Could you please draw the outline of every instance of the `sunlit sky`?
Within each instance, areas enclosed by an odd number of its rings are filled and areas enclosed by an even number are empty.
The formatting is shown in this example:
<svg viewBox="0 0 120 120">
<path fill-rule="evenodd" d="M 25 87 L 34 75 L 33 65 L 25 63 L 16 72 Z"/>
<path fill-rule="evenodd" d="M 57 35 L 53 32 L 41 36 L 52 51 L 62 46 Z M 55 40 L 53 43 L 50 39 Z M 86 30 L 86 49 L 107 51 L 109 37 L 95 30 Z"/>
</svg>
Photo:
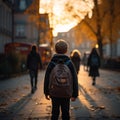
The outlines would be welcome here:
<svg viewBox="0 0 120 120">
<path fill-rule="evenodd" d="M 40 13 L 49 13 L 50 24 L 50 28 L 51 27 L 53 28 L 53 32 L 54 36 L 57 35 L 58 32 L 66 32 L 76 25 L 82 20 L 80 19 L 84 19 L 85 16 L 88 12 L 88 14 L 91 18 L 92 14 L 92 9 L 94 5 L 93 2 L 93 0 L 58 0 L 60 1 L 56 0 L 40 0 Z M 69 4 L 70 8 L 73 8 L 71 9 L 73 10 L 69 9 L 70 11 L 69 13 L 65 6 L 67 4 Z M 77 17 L 72 17 L 76 15 L 77 15 Z"/>
</svg>

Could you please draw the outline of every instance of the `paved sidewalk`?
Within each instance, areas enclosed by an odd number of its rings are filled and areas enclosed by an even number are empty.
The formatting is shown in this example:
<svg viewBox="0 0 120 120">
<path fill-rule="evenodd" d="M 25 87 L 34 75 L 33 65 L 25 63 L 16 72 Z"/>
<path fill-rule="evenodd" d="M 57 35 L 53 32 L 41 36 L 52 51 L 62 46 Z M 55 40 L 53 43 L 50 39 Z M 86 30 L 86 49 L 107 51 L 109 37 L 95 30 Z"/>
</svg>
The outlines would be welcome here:
<svg viewBox="0 0 120 120">
<path fill-rule="evenodd" d="M 118 72 L 102 70 L 100 70 L 100 77 L 96 79 L 98 80 L 96 82 L 96 86 L 92 86 L 92 82 L 90 77 L 88 76 L 88 72 L 84 71 L 82 65 L 78 76 L 79 80 L 78 79 L 79 85 L 79 95 L 78 99 L 74 102 L 71 102 L 70 115 L 71 113 L 71 120 L 120 120 L 120 109 L 119 111 L 120 105 L 120 80 L 119 82 L 120 75 Z M 36 92 L 34 94 L 30 94 L 29 75 L 20 76 L 16 78 L 13 78 L 13 79 L 0 82 L 0 120 L 50 120 L 51 112 L 51 101 L 45 99 L 44 95 L 43 94 L 43 80 L 45 71 L 40 71 L 39 76 L 38 88 Z"/>
</svg>

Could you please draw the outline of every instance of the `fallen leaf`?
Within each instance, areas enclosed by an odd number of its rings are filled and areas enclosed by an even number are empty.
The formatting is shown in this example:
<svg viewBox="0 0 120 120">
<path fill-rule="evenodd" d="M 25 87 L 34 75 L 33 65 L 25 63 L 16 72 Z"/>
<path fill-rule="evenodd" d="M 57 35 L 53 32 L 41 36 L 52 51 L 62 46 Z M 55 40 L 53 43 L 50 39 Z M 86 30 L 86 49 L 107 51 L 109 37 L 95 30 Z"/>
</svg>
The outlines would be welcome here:
<svg viewBox="0 0 120 120">
<path fill-rule="evenodd" d="M 100 109 L 105 109 L 105 106 L 99 106 Z"/>
<path fill-rule="evenodd" d="M 7 103 L 1 103 L 0 106 L 1 107 L 8 105 Z"/>
</svg>

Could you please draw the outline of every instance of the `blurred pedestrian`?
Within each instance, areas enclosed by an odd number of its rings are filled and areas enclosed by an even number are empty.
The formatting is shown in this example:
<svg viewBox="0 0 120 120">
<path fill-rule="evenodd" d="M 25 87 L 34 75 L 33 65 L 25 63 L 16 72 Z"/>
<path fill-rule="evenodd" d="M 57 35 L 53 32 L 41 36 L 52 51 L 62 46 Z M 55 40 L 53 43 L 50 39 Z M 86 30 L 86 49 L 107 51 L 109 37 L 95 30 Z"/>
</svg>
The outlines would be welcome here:
<svg viewBox="0 0 120 120">
<path fill-rule="evenodd" d="M 88 60 L 89 72 L 89 76 L 91 76 L 93 81 L 92 84 L 93 85 L 97 84 L 96 83 L 96 77 L 100 76 L 99 75 L 100 59 L 100 58 L 97 52 L 96 48 L 93 48 L 89 56 Z"/>
<path fill-rule="evenodd" d="M 87 71 L 88 71 L 88 66 L 87 66 L 89 54 L 89 52 L 85 52 L 83 56 L 82 62 L 84 67 L 84 70 Z"/>
<path fill-rule="evenodd" d="M 42 64 L 41 57 L 37 52 L 37 47 L 34 45 L 33 44 L 31 52 L 28 54 L 27 59 L 27 67 L 29 70 L 30 77 L 31 83 L 31 93 L 35 93 L 34 92 L 37 88 L 37 82 L 38 72 L 38 68 L 42 69 Z"/>
<path fill-rule="evenodd" d="M 75 49 L 71 52 L 71 53 L 70 57 L 73 63 L 77 73 L 77 75 L 80 69 L 81 59 L 81 55 L 79 50 Z"/>
<path fill-rule="evenodd" d="M 52 103 L 52 113 L 51 120 L 58 120 L 60 112 L 60 108 L 61 108 L 62 118 L 62 120 L 70 120 L 69 110 L 70 108 L 70 98 L 71 100 L 71 101 L 75 101 L 78 95 L 78 80 L 76 72 L 74 67 L 69 57 L 66 55 L 64 54 L 67 52 L 68 46 L 65 40 L 59 39 L 55 45 L 55 47 L 56 55 L 55 53 L 49 64 L 46 71 L 44 81 L 44 92 L 46 99 L 50 100 L 51 97 Z M 68 68 L 70 73 L 68 77 L 72 76 L 73 79 L 71 79 L 71 84 L 67 84 L 68 81 L 70 81 L 70 78 L 68 79 L 65 77 L 60 78 L 65 74 L 65 72 L 66 70 L 64 68 L 62 69 L 59 68 L 61 67 L 65 65 Z M 59 66 L 58 76 L 56 76 L 57 69 L 54 74 L 53 72 L 53 69 L 58 68 L 55 66 Z M 51 79 L 52 74 L 53 75 L 55 74 L 54 78 Z M 51 85 L 51 81 L 53 83 L 54 81 L 54 84 Z M 68 92 L 71 95 L 67 95 Z M 69 87 L 70 85 L 70 90 L 68 89 Z M 63 71 L 64 71 L 64 72 L 60 72 Z"/>
</svg>

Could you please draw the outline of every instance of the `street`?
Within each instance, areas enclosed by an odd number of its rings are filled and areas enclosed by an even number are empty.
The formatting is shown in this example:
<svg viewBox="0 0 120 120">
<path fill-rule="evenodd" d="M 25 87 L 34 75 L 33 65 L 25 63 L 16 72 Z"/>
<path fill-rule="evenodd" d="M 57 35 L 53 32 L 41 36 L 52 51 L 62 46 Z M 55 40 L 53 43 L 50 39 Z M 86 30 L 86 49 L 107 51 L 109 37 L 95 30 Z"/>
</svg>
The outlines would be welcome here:
<svg viewBox="0 0 120 120">
<path fill-rule="evenodd" d="M 79 96 L 75 102 L 71 102 L 70 112 L 71 118 L 71 120 L 120 120 L 120 73 L 115 71 L 104 70 L 100 69 L 100 77 L 97 78 L 96 85 L 94 86 L 93 87 L 91 77 L 88 76 L 88 72 L 84 70 L 82 65 L 80 69 L 78 76 L 79 88 Z M 46 100 L 43 93 L 43 82 L 45 71 L 41 71 L 39 72 L 38 81 L 38 87 L 37 91 L 33 94 L 29 93 L 31 92 L 30 85 L 30 79 L 28 74 L 23 75 L 12 78 L 5 80 L 1 80 L 0 83 L 0 120 L 50 120 L 51 112 L 51 102 L 50 100 Z"/>
</svg>

